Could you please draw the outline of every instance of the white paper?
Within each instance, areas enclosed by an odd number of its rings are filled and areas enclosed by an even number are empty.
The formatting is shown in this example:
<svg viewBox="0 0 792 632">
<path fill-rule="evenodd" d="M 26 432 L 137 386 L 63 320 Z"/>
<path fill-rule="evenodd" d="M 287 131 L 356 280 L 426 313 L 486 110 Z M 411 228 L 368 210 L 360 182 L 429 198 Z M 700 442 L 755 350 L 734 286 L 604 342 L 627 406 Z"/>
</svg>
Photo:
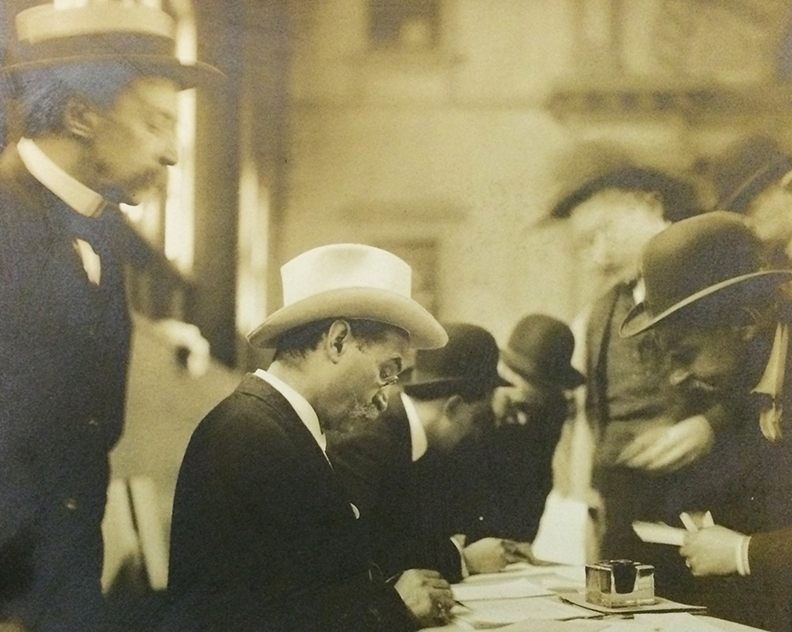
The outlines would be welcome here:
<svg viewBox="0 0 792 632">
<path fill-rule="evenodd" d="M 582 565 L 586 562 L 585 539 L 587 521 L 589 517 L 589 509 L 587 504 L 579 500 L 563 496 L 552 490 L 547 499 L 536 537 L 532 544 L 532 553 L 538 559 L 569 565 Z"/>
<path fill-rule="evenodd" d="M 684 542 L 684 538 L 687 532 L 685 529 L 670 526 L 663 523 L 658 523 L 638 521 L 633 521 L 632 526 L 634 531 L 642 541 L 651 543 L 666 544 L 676 546 L 682 546 Z"/>
<path fill-rule="evenodd" d="M 663 614 L 641 614 L 635 615 L 634 619 L 610 623 L 602 632 L 722 632 L 722 628 L 708 622 L 700 616 L 695 616 L 688 613 L 667 613 Z"/>
<path fill-rule="evenodd" d="M 561 602 L 557 597 L 535 597 L 521 599 L 504 599 L 472 602 L 468 604 L 469 612 L 463 612 L 458 615 L 459 618 L 477 628 L 491 627 L 529 620 L 559 620 L 582 618 L 590 618 L 598 613 Z"/>
<path fill-rule="evenodd" d="M 451 585 L 454 599 L 467 605 L 468 601 L 499 599 L 512 599 L 552 595 L 553 593 L 547 589 L 526 579 L 516 578 L 505 579 L 505 580 L 482 583 L 460 583 Z"/>
</svg>

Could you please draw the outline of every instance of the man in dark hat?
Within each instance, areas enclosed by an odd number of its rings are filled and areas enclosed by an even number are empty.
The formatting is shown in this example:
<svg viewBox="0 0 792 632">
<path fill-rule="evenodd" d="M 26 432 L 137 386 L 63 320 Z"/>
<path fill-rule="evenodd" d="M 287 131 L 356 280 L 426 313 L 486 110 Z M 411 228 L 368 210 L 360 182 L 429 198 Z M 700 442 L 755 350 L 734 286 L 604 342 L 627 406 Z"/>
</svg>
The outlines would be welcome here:
<svg viewBox="0 0 792 632">
<path fill-rule="evenodd" d="M 528 548 L 515 542 L 498 538 L 485 538 L 471 543 L 453 530 L 450 489 L 454 484 L 447 468 L 447 455 L 463 438 L 477 431 L 477 427 L 491 417 L 490 400 L 493 388 L 504 383 L 497 373 L 498 348 L 492 336 L 482 328 L 469 324 L 446 324 L 450 342 L 444 349 L 418 351 L 410 382 L 403 387 L 403 392 L 391 393 L 390 404 L 377 425 L 363 430 L 331 434 L 328 446 L 331 459 L 368 521 L 377 562 L 387 574 L 395 574 L 410 568 L 428 568 L 438 570 L 448 581 L 458 581 L 469 573 L 494 572 L 511 562 L 526 559 Z"/>
<path fill-rule="evenodd" d="M 473 540 L 493 536 L 528 542 L 535 538 L 547 496 L 552 486 L 552 458 L 564 423 L 570 413 L 569 398 L 571 390 L 583 384 L 585 377 L 570 364 L 574 346 L 573 334 L 565 323 L 544 314 L 532 314 L 521 319 L 511 333 L 507 345 L 501 350 L 498 372 L 510 385 L 497 388 L 493 396 L 494 424 L 487 425 L 479 435 L 467 437 L 454 452 L 455 479 L 459 497 L 455 504 L 457 529 Z"/>
<path fill-rule="evenodd" d="M 789 430 L 787 416 L 792 406 L 792 382 L 790 378 L 789 316 L 788 297 L 781 289 L 792 279 L 792 269 L 764 269 L 760 242 L 741 218 L 729 213 L 714 212 L 676 224 L 651 240 L 643 252 L 642 267 L 646 285 L 646 299 L 629 313 L 621 327 L 622 335 L 633 337 L 653 329 L 659 345 L 671 364 L 670 380 L 677 386 L 717 394 L 739 415 L 741 440 L 732 452 L 732 458 L 712 465 L 716 470 L 732 469 L 738 474 L 721 471 L 712 480 L 712 487 L 697 490 L 700 499 L 690 509 L 708 509 L 712 500 L 730 494 L 743 503 L 741 513 L 725 512 L 715 518 L 720 524 L 689 533 L 680 552 L 695 575 L 750 575 L 741 585 L 729 614 L 734 617 L 754 616 L 745 622 L 768 630 L 789 630 L 790 621 L 789 602 L 792 595 L 792 452 L 785 444 Z M 769 442 L 759 440 L 760 432 Z"/>
<path fill-rule="evenodd" d="M 85 3 L 81 5 L 41 5 L 18 14 L 15 63 L 2 69 L 4 88 L 17 91 L 23 137 L 0 156 L 0 364 L 3 368 L 0 389 L 0 615 L 40 630 L 93 630 L 102 627 L 103 607 L 100 583 L 103 544 L 100 530 L 108 480 L 108 454 L 122 432 L 130 333 L 122 265 L 132 261 L 143 265 L 150 254 L 123 218 L 118 203 L 138 204 L 146 192 L 164 183 L 167 166 L 176 162 L 176 93 L 220 72 L 204 64 L 182 65 L 173 55 L 172 20 L 163 11 L 131 3 Z"/>
<path fill-rule="evenodd" d="M 628 558 L 658 565 L 657 581 L 659 594 L 685 599 L 690 589 L 678 580 L 688 575 L 677 559 L 660 547 L 643 544 L 631 530 L 633 520 L 667 520 L 676 512 L 673 503 L 675 486 L 683 485 L 687 467 L 711 451 L 716 431 L 725 425 L 723 412 L 700 397 L 690 401 L 678 397 L 666 383 L 661 359 L 652 353 L 651 338 L 623 340 L 618 335 L 618 327 L 625 314 L 642 298 L 643 287 L 639 272 L 639 255 L 646 242 L 674 221 L 690 215 L 696 209 L 693 187 L 656 171 L 629 167 L 597 177 L 558 202 L 552 216 L 569 217 L 582 260 L 590 263 L 609 285 L 609 289 L 595 300 L 577 324 L 583 333 L 586 382 L 584 413 L 595 434 L 592 486 L 600 493 L 604 507 L 604 525 L 600 555 L 606 558 Z"/>
</svg>

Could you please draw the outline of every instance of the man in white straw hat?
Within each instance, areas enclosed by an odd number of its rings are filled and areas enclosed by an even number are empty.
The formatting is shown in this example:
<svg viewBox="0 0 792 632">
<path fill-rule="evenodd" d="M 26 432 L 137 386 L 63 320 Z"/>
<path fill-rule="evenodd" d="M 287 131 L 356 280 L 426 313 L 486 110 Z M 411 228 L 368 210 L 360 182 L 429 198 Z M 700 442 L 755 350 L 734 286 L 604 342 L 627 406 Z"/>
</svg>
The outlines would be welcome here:
<svg viewBox="0 0 792 632">
<path fill-rule="evenodd" d="M 646 299 L 629 313 L 620 328 L 623 336 L 633 336 L 652 329 L 671 366 L 669 380 L 675 387 L 718 395 L 740 421 L 740 440 L 724 447 L 717 460 L 708 461 L 708 476 L 692 482 L 688 490 L 690 510 L 711 510 L 717 524 L 691 529 L 680 552 L 694 575 L 729 575 L 745 577 L 738 584 L 722 581 L 722 591 L 731 585 L 738 589 L 730 600 L 722 598 L 710 608 L 715 615 L 736 619 L 767 630 L 789 630 L 792 587 L 792 454 L 788 442 L 792 389 L 790 381 L 789 304 L 782 286 L 792 281 L 792 269 L 764 269 L 762 244 L 738 215 L 724 212 L 712 212 L 674 224 L 651 240 L 643 250 L 642 269 L 646 285 Z"/>
<path fill-rule="evenodd" d="M 323 428 L 345 422 L 349 416 L 374 419 L 387 406 L 383 389 L 397 381 L 408 348 L 438 348 L 448 341 L 443 327 L 411 297 L 411 267 L 391 253 L 365 245 L 337 244 L 319 247 L 297 256 L 282 267 L 284 306 L 269 316 L 248 338 L 253 345 L 276 350 L 270 368 L 247 375 L 236 390 L 205 417 L 194 432 L 181 467 L 175 496 L 171 540 L 170 588 L 175 606 L 167 629 L 302 630 L 410 630 L 440 603 L 445 611 L 454 604 L 448 584 L 435 573 L 412 570 L 389 585 L 372 565 L 365 533 L 365 519 L 341 486 L 327 455 Z"/>
<path fill-rule="evenodd" d="M 175 128 L 177 93 L 221 74 L 206 64 L 183 64 L 174 56 L 173 19 L 163 11 L 133 2 L 95 2 L 85 1 L 34 6 L 16 16 L 17 40 L 11 52 L 12 63 L 0 69 L 0 90 L 17 98 L 22 138 L 7 146 L 0 159 L 0 418 L 0 619 L 14 619 L 35 630 L 101 630 L 104 607 L 100 585 L 103 555 L 101 529 L 109 473 L 107 456 L 122 432 L 131 328 L 123 273 L 124 263 L 148 264 L 154 254 L 125 222 L 117 203 L 138 203 L 146 191 L 164 183 L 167 167 L 177 160 Z"/>
</svg>

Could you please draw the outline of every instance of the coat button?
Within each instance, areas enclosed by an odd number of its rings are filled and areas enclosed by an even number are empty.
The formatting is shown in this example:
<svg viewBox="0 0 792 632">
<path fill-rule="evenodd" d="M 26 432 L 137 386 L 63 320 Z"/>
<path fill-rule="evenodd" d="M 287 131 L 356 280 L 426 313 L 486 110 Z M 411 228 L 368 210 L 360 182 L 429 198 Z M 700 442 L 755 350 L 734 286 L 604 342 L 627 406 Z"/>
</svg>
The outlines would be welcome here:
<svg viewBox="0 0 792 632">
<path fill-rule="evenodd" d="M 92 417 L 88 420 L 87 424 L 92 427 L 98 427 L 99 423 L 97 419 L 93 417 Z"/>
<path fill-rule="evenodd" d="M 75 511 L 78 507 L 77 499 L 70 497 L 64 500 L 63 504 L 66 509 L 70 511 Z"/>
</svg>

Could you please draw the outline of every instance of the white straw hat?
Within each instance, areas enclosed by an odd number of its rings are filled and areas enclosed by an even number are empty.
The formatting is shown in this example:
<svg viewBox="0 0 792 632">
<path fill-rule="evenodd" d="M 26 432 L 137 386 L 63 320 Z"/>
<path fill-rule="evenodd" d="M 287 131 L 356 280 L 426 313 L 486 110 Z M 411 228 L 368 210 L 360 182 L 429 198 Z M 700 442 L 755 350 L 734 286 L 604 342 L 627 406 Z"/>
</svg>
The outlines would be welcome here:
<svg viewBox="0 0 792 632">
<path fill-rule="evenodd" d="M 278 337 L 290 329 L 327 318 L 340 317 L 371 320 L 386 323 L 405 330 L 410 336 L 411 346 L 418 349 L 442 348 L 448 340 L 446 332 L 436 319 L 411 297 L 411 268 L 406 262 L 388 251 L 361 244 L 333 244 L 315 248 L 299 255 L 281 267 L 284 306 L 272 314 L 248 336 L 250 343 L 258 347 L 274 347 Z"/>
</svg>

